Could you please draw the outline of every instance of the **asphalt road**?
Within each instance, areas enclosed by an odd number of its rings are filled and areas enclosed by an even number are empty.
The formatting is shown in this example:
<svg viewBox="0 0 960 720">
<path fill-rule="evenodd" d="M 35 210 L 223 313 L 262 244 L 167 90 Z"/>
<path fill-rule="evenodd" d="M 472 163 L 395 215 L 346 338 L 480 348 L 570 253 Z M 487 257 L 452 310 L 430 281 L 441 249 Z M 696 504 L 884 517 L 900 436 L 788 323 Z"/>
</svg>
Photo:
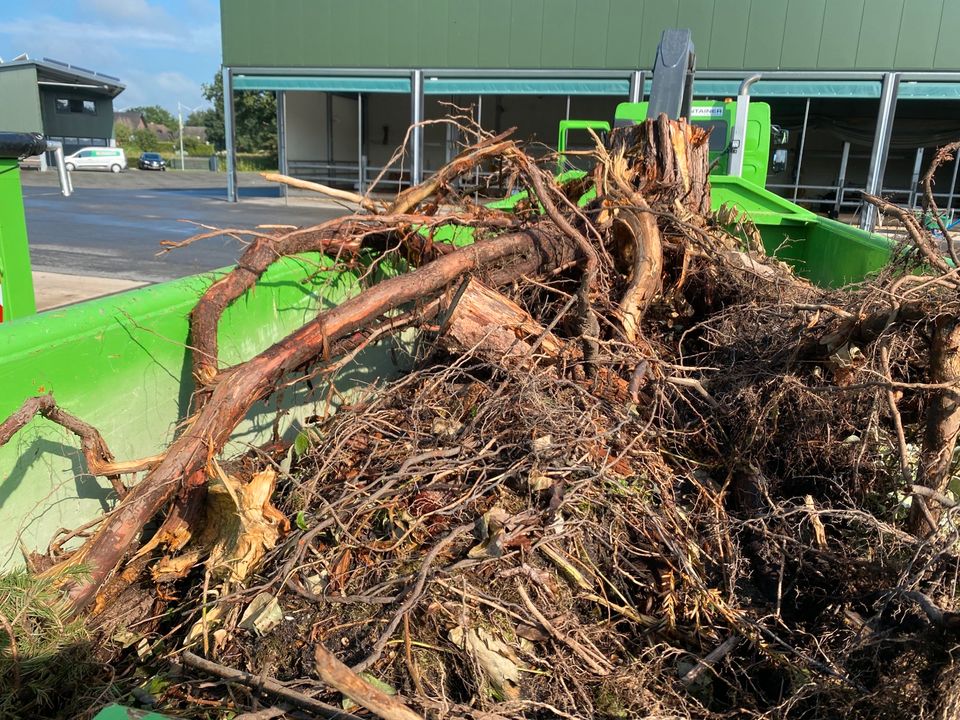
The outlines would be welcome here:
<svg viewBox="0 0 960 720">
<path fill-rule="evenodd" d="M 235 240 L 221 235 L 157 257 L 160 241 L 185 239 L 199 230 L 190 221 L 220 228 L 250 228 L 262 224 L 312 225 L 345 212 L 327 203 L 285 204 L 275 186 L 269 185 L 253 173 L 240 175 L 240 203 L 225 202 L 225 174 L 201 172 L 144 172 L 129 170 L 123 173 L 73 172 L 74 193 L 69 199 L 60 196 L 55 173 L 23 172 L 22 181 L 33 270 L 154 282 L 172 279 L 232 264 L 243 249 Z"/>
</svg>

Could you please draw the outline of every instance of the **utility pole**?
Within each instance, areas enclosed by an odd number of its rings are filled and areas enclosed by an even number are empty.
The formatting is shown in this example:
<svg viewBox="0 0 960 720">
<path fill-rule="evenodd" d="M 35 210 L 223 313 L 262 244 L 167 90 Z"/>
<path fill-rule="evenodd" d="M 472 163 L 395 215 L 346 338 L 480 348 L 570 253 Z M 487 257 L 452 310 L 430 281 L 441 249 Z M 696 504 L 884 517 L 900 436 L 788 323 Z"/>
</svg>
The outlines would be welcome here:
<svg viewBox="0 0 960 720">
<path fill-rule="evenodd" d="M 182 112 L 184 106 L 178 101 L 177 105 L 178 109 L 179 139 L 180 158 L 181 170 L 185 170 L 185 168 L 183 134 L 184 126 Z M 188 108 L 188 112 L 192 113 L 201 108 L 204 105 L 202 104 L 192 108 Z"/>
</svg>

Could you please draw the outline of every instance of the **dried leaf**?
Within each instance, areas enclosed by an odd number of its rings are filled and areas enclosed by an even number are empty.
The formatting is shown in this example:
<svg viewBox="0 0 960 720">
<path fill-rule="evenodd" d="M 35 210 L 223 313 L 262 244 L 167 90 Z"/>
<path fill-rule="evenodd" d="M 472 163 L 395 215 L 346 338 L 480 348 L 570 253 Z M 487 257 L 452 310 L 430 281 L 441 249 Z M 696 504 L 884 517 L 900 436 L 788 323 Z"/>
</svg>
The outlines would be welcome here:
<svg viewBox="0 0 960 720">
<path fill-rule="evenodd" d="M 530 490 L 536 492 L 540 492 L 548 489 L 552 487 L 554 483 L 553 479 L 543 473 L 535 468 L 530 473 L 528 477 L 528 482 Z"/>
<path fill-rule="evenodd" d="M 456 626 L 449 631 L 448 636 L 453 643 L 470 655 L 483 672 L 494 694 L 503 700 L 515 700 L 520 698 L 520 670 L 522 664 L 508 645 L 483 628 L 465 629 L 461 626 Z"/>
<path fill-rule="evenodd" d="M 242 615 L 238 627 L 263 635 L 283 620 L 283 611 L 277 599 L 272 593 L 263 592 L 255 596 Z"/>
</svg>

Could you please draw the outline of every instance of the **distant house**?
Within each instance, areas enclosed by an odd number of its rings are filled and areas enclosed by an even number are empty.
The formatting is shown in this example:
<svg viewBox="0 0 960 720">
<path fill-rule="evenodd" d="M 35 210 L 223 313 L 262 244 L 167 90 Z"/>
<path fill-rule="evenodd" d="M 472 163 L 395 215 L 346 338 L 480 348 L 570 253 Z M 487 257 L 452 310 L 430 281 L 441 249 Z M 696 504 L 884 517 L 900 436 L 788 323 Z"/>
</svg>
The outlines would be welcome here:
<svg viewBox="0 0 960 720">
<path fill-rule="evenodd" d="M 113 101 L 125 88 L 118 78 L 47 58 L 34 60 L 22 55 L 13 60 L 0 63 L 0 129 L 7 131 L 37 132 L 45 135 L 48 139 L 62 142 L 66 153 L 87 146 L 110 146 L 114 144 L 114 116 Z"/>
<path fill-rule="evenodd" d="M 175 129 L 171 130 L 166 125 L 159 123 L 147 123 L 147 129 L 154 133 L 159 141 L 172 141 L 176 139 L 177 134 Z"/>
<path fill-rule="evenodd" d="M 147 129 L 147 124 L 143 112 L 133 111 L 119 111 L 114 113 L 114 120 L 115 124 L 125 126 L 132 132 Z"/>
<path fill-rule="evenodd" d="M 183 135 L 185 139 L 192 138 L 202 143 L 207 143 L 207 129 L 203 126 L 183 126 Z"/>
</svg>

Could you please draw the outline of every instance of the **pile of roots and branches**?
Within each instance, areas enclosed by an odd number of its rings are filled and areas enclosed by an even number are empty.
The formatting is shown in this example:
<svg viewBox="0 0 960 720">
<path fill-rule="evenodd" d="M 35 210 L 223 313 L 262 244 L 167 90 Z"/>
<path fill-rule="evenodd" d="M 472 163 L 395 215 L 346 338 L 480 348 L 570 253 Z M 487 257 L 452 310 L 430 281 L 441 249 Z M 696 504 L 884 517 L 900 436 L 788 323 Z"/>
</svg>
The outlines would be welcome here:
<svg viewBox="0 0 960 720">
<path fill-rule="evenodd" d="M 867 198 L 901 221 L 906 234 L 889 267 L 857 286 L 818 289 L 766 253 L 756 228 L 729 208 L 710 212 L 706 132 L 663 118 L 615 131 L 596 149 L 593 173 L 559 183 L 510 138 L 463 126 L 474 141 L 434 177 L 386 202 L 312 186 L 358 206 L 359 212 L 302 230 L 254 230 L 236 269 L 210 287 L 191 314 L 194 410 L 163 456 L 119 464 L 95 430 L 47 397 L 31 399 L 0 428 L 2 443 L 39 412 L 79 435 L 91 472 L 110 479 L 121 499 L 78 548 L 31 558 L 32 576 L 47 594 L 0 596 L 3 687 L 36 717 L 61 713 L 24 677 L 35 670 L 21 640 L 53 621 L 22 609 L 42 600 L 61 625 L 84 617 L 83 642 L 96 649 L 83 683 L 99 695 L 188 717 L 579 718 L 953 718 L 960 702 L 960 670 L 952 660 L 960 619 L 954 612 L 958 568 L 954 451 L 960 424 L 960 278 L 939 248 L 956 253 L 947 229 L 934 238 L 919 218 L 875 198 Z M 221 367 L 215 337 L 220 315 L 279 257 L 308 252 L 325 253 L 338 269 L 358 274 L 367 288 L 243 364 Z M 219 453 L 252 404 L 294 383 L 306 383 L 332 407 L 285 438 L 235 459 Z M 408 373 L 339 397 L 332 382 L 364 350 L 385 343 L 410 352 Z M 458 193 L 458 178 L 494 160 L 524 197 L 511 211 L 476 205 Z M 940 223 L 930 187 L 934 171 L 956 148 L 943 148 L 926 175 L 926 209 Z M 60 654 L 46 643 L 48 678 Z"/>
</svg>

